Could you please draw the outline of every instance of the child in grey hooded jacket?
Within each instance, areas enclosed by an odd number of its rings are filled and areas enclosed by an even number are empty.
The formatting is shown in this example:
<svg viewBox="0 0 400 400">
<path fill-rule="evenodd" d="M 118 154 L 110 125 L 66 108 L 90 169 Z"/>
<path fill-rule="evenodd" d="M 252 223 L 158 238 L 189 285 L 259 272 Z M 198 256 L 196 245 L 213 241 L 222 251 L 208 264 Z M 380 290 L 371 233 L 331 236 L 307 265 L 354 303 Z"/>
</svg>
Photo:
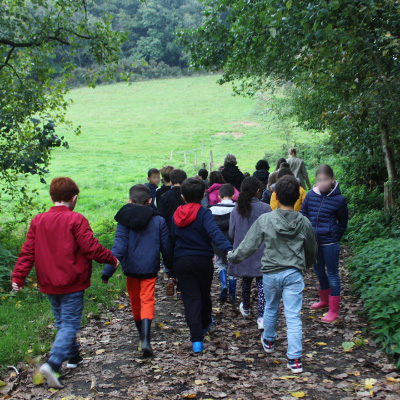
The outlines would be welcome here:
<svg viewBox="0 0 400 400">
<path fill-rule="evenodd" d="M 228 261 L 238 263 L 249 257 L 264 243 L 264 253 L 262 259 L 263 284 L 266 301 L 264 316 L 264 332 L 261 338 L 264 349 L 268 354 L 274 351 L 274 344 L 276 337 L 276 325 L 281 297 L 283 301 L 287 327 L 288 349 L 287 353 L 288 361 L 287 367 L 294 373 L 301 373 L 303 370 L 301 358 L 302 354 L 302 323 L 300 314 L 302 307 L 304 284 L 303 270 L 315 263 L 318 249 L 313 229 L 308 219 L 294 211 L 294 206 L 299 196 L 299 183 L 293 176 L 285 176 L 279 180 L 276 186 L 276 193 L 280 203 L 279 208 L 272 212 L 261 215 L 252 226 L 239 247 L 228 255 Z"/>
</svg>

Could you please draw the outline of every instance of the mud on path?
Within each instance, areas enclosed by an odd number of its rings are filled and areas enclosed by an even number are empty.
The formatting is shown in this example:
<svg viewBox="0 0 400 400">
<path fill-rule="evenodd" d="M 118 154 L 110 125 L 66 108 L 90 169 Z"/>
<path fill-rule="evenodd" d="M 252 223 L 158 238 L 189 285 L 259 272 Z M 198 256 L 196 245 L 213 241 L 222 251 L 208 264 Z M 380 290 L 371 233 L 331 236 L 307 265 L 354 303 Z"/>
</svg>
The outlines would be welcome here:
<svg viewBox="0 0 400 400">
<path fill-rule="evenodd" d="M 303 311 L 304 347 L 303 359 L 305 373 L 295 376 L 286 368 L 286 335 L 285 321 L 282 311 L 279 317 L 276 351 L 270 355 L 263 352 L 254 312 L 251 319 L 244 319 L 238 311 L 238 305 L 218 302 L 218 279 L 215 275 L 212 297 L 216 323 L 205 341 L 205 353 L 198 355 L 192 354 L 183 312 L 183 303 L 165 296 L 164 281 L 160 278 L 157 285 L 156 319 L 153 323 L 153 345 L 155 357 L 144 361 L 137 349 L 138 337 L 130 310 L 127 296 L 122 297 L 116 310 L 111 313 L 107 310 L 98 318 L 92 318 L 80 334 L 85 363 L 79 369 L 67 373 L 63 380 L 66 386 L 64 390 L 52 392 L 44 384 L 35 386 L 32 382 L 33 367 L 21 372 L 19 377 L 12 376 L 8 385 L 9 399 L 138 399 L 180 399 L 184 398 L 213 399 L 290 399 L 294 398 L 343 400 L 358 399 L 400 400 L 400 376 L 388 358 L 364 331 L 368 331 L 368 325 L 360 314 L 363 302 L 353 295 L 345 268 L 342 260 L 343 304 L 340 323 L 333 325 L 324 325 L 319 320 L 323 313 L 311 311 L 310 306 L 316 299 L 316 280 L 312 271 L 307 271 Z M 342 342 L 359 339 L 352 352 L 343 352 Z M 255 291 L 252 300 L 256 306 Z"/>
</svg>

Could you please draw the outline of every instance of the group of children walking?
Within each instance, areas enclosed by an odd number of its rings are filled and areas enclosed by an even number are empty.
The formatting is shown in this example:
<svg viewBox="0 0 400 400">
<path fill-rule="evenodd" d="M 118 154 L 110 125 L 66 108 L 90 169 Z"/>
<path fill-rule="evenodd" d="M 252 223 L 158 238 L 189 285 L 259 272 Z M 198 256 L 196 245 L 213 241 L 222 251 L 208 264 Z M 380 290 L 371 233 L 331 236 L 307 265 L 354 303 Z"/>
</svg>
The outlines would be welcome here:
<svg viewBox="0 0 400 400">
<path fill-rule="evenodd" d="M 80 188 L 69 178 L 56 178 L 51 182 L 50 193 L 54 206 L 33 219 L 12 276 L 12 287 L 16 292 L 21 289 L 30 270 L 35 265 L 39 288 L 49 296 L 57 326 L 57 335 L 48 360 L 40 369 L 50 387 L 63 388 L 59 375 L 62 363 L 67 360 L 67 368 L 75 368 L 83 362 L 76 339 L 82 316 L 84 290 L 90 286 L 91 260 L 106 264 L 101 279 L 106 284 L 120 263 L 127 280 L 127 287 L 139 340 L 138 348 L 146 358 L 153 354 L 151 343 L 151 325 L 155 309 L 155 286 L 161 263 L 168 277 L 167 294 L 173 294 L 175 289 L 182 299 L 194 354 L 203 352 L 203 338 L 213 325 L 211 291 L 214 272 L 214 256 L 220 280 L 220 300 L 236 303 L 236 281 L 241 277 L 241 300 L 238 307 L 245 319 L 252 316 L 250 297 L 252 281 L 255 280 L 258 294 L 257 327 L 262 332 L 261 343 L 267 353 L 274 351 L 279 304 L 283 298 L 288 338 L 287 365 L 293 373 L 302 373 L 302 323 L 300 314 L 302 307 L 305 268 L 313 266 L 318 279 L 320 300 L 311 307 L 316 310 L 328 308 L 328 314 L 322 318 L 323 323 L 337 321 L 340 301 L 339 243 L 347 225 L 348 216 L 347 205 L 330 166 L 324 164 L 317 169 L 315 186 L 306 194 L 301 184 L 310 180 L 296 178 L 289 164 L 302 167 L 297 170 L 304 174 L 303 162 L 290 158 L 297 158 L 292 148 L 289 159 L 280 160 L 276 171 L 270 174 L 266 160 L 259 161 L 254 176 L 243 178 L 239 187 L 237 173 L 233 183 L 227 181 L 234 173 L 224 174 L 220 171 L 212 171 L 208 180 L 207 170 L 200 170 L 196 177 L 187 178 L 185 171 L 168 166 L 161 168 L 163 185 L 159 188 L 160 170 L 149 169 L 147 183 L 133 186 L 129 192 L 129 202 L 116 213 L 117 228 L 112 251 L 105 249 L 95 238 L 86 218 L 74 211 Z M 231 154 L 225 160 L 237 160 Z"/>
</svg>

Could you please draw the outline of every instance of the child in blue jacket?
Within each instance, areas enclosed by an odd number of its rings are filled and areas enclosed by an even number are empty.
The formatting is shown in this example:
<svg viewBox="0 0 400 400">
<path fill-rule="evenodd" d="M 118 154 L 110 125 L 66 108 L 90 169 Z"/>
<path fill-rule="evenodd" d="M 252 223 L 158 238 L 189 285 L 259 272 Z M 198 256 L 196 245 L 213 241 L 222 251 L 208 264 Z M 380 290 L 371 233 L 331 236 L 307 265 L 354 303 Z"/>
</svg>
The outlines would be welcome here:
<svg viewBox="0 0 400 400">
<path fill-rule="evenodd" d="M 348 209 L 346 200 L 341 194 L 340 188 L 338 183 L 335 179 L 333 169 L 328 165 L 322 165 L 317 169 L 316 176 L 316 184 L 312 190 L 308 193 L 302 207 L 301 213 L 308 218 L 313 226 L 318 244 L 318 256 L 317 261 L 314 267 L 314 271 L 319 281 L 319 289 L 320 301 L 312 305 L 313 310 L 329 308 L 329 312 L 322 318 L 321 322 L 330 323 L 336 321 L 339 317 L 340 296 L 341 292 L 341 285 L 339 269 L 340 241 L 347 227 L 348 221 Z"/>
<path fill-rule="evenodd" d="M 182 196 L 186 204 L 177 208 L 173 218 L 173 225 L 172 232 L 175 240 L 174 259 L 174 268 L 179 281 L 184 305 L 186 321 L 189 327 L 194 353 L 203 352 L 203 338 L 211 326 L 213 321 L 212 317 L 211 286 L 213 278 L 214 267 L 213 263 L 214 249 L 212 243 L 222 252 L 226 254 L 232 249 L 232 245 L 217 225 L 211 211 L 201 206 L 200 202 L 204 198 L 205 184 L 200 178 L 189 178 L 184 181 L 181 187 Z"/>
<path fill-rule="evenodd" d="M 129 203 L 122 207 L 114 217 L 118 223 L 112 252 L 121 262 L 123 271 L 127 278 L 127 289 L 136 326 L 140 336 L 140 345 L 144 358 L 152 355 L 150 340 L 151 323 L 154 317 L 155 301 L 154 295 L 156 280 L 160 267 L 160 253 L 161 251 L 166 268 L 172 268 L 172 246 L 168 229 L 164 218 L 155 211 L 150 205 L 152 199 L 150 190 L 144 185 L 135 185 L 130 190 L 130 198 Z M 103 282 L 107 283 L 109 278 L 114 274 L 115 268 L 110 265 L 106 265 L 102 277 Z"/>
</svg>

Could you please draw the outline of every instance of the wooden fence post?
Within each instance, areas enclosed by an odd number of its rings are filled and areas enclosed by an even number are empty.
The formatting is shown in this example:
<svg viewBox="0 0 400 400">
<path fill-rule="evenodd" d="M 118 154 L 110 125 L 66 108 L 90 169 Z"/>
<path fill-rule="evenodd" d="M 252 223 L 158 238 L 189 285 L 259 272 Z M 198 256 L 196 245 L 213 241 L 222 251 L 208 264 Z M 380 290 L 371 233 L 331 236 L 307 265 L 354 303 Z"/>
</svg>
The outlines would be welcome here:
<svg viewBox="0 0 400 400">
<path fill-rule="evenodd" d="M 213 158 L 213 154 L 211 149 L 210 152 L 210 173 L 213 169 L 214 167 Z"/>
<path fill-rule="evenodd" d="M 172 160 L 173 156 L 173 150 L 171 150 L 170 156 L 170 160 Z"/>
</svg>

